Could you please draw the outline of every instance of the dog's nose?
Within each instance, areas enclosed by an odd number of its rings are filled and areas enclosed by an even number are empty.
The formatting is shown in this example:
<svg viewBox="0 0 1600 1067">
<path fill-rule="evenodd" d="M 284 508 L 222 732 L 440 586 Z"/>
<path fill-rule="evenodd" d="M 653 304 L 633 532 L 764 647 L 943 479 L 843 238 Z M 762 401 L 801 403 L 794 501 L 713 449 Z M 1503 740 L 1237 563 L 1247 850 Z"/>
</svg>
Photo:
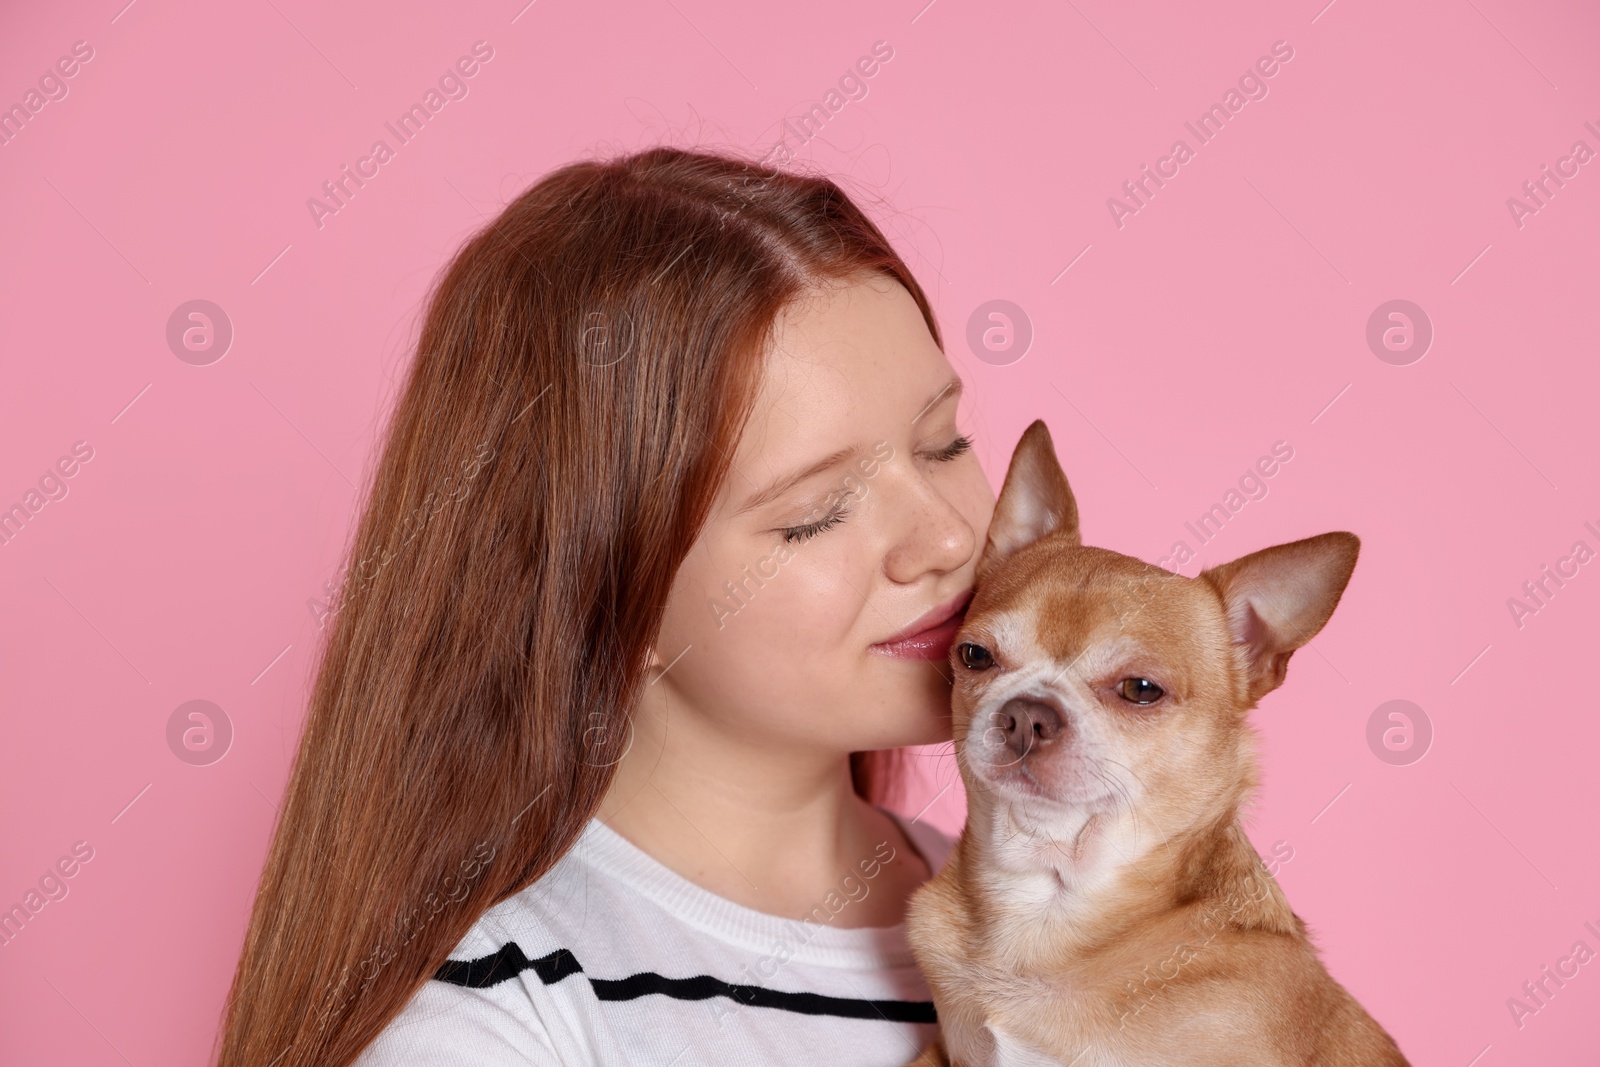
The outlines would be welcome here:
<svg viewBox="0 0 1600 1067">
<path fill-rule="evenodd" d="M 991 728 L 999 731 L 1003 745 L 1012 756 L 1019 759 L 1040 748 L 1056 741 L 1064 731 L 1065 725 L 1061 713 L 1049 704 L 1025 697 L 1016 697 L 1007 701 L 995 714 Z"/>
</svg>

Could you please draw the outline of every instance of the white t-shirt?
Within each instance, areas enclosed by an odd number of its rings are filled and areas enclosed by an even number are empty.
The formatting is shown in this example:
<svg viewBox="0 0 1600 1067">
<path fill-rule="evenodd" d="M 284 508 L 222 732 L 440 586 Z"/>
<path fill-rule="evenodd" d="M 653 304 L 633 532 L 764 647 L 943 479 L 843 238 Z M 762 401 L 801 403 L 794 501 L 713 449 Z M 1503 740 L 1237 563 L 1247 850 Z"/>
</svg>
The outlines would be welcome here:
<svg viewBox="0 0 1600 1067">
<path fill-rule="evenodd" d="M 818 903 L 808 920 L 792 920 L 744 907 L 684 879 L 601 821 L 592 817 L 573 849 L 539 880 L 485 912 L 434 978 L 427 982 L 356 1061 L 356 1067 L 625 1067 L 694 1067 L 698 1065 L 905 1067 L 938 1034 L 932 997 L 906 940 L 904 923 L 886 927 L 837 927 L 832 921 L 865 898 L 896 846 L 887 841 L 837 882 L 837 891 Z M 954 840 L 929 824 L 890 813 L 934 873 L 943 866 Z"/>
</svg>

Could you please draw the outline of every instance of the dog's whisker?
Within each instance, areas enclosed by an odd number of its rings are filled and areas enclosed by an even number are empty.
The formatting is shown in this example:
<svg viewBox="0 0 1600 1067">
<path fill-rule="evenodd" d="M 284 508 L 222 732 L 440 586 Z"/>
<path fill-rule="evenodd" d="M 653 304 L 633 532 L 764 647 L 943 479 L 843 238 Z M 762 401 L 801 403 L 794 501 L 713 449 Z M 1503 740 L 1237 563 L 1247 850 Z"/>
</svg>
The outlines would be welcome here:
<svg viewBox="0 0 1600 1067">
<path fill-rule="evenodd" d="M 1148 786 L 1131 767 L 1108 758 L 1103 762 L 1119 768 L 1148 792 Z M 1135 843 L 1137 844 L 1137 837 L 1138 827 L 1141 820 L 1135 807 L 1131 793 L 1124 784 L 1122 788 L 1126 798 L 1128 811 L 1134 817 L 1135 835 Z M 1160 825 L 1152 821 L 1151 824 L 1162 839 L 1163 846 L 1171 859 L 1172 855 L 1170 840 Z"/>
</svg>

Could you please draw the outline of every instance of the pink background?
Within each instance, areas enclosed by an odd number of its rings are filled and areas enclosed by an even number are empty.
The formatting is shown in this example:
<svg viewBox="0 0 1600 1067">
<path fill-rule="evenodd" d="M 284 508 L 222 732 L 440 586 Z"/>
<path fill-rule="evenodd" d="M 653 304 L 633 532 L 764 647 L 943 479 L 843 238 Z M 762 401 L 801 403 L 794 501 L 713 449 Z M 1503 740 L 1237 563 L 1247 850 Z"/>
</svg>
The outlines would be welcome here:
<svg viewBox="0 0 1600 1067">
<path fill-rule="evenodd" d="M 1182 572 L 1329 529 L 1358 532 L 1362 558 L 1335 617 L 1259 710 L 1266 783 L 1249 827 L 1260 850 L 1293 849 L 1277 876 L 1340 978 L 1421 1065 L 1593 1064 L 1600 1045 L 1600 962 L 1589 962 L 1519 1028 L 1506 1002 L 1580 940 L 1600 952 L 1600 861 L 1595 778 L 1600 749 L 1593 685 L 1600 563 L 1589 562 L 1519 627 L 1506 602 L 1581 539 L 1600 551 L 1595 401 L 1600 162 L 1591 162 L 1519 227 L 1506 202 L 1600 125 L 1600 12 L 1572 0 L 1180 4 L 810 3 L 767 14 L 721 0 L 631 4 L 623 14 L 558 0 L 438 4 L 111 2 L 13 8 L 0 35 L 0 103 L 16 102 L 78 40 L 94 55 L 0 152 L 5 241 L 1 292 L 0 509 L 21 503 L 78 440 L 94 453 L 0 553 L 1 908 L 17 903 L 78 840 L 94 854 L 0 955 L 0 1062 L 193 1065 L 207 1059 L 304 708 L 324 581 L 332 580 L 428 285 L 464 237 L 545 171 L 580 155 L 670 142 L 765 152 L 778 141 L 840 176 L 880 220 L 935 301 L 951 357 L 971 385 L 965 416 L 995 484 L 1025 424 L 1044 416 L 1078 495 L 1088 541 L 1158 562 L 1181 539 L 1200 553 Z M 494 58 L 320 230 L 305 204 L 480 39 Z M 221 305 L 236 331 L 226 356 L 204 367 L 178 360 L 165 339 L 169 315 L 196 297 Z M 180 762 L 165 739 L 173 709 L 194 698 L 219 704 L 235 731 L 225 758 L 204 767 Z M 1392 366 L 1367 347 L 1367 318 L 1392 298 L 1420 304 L 1436 333 L 1420 361 Z M 991 299 L 1014 301 L 1033 324 L 1032 348 L 1005 366 L 979 360 L 965 342 L 969 318 Z M 1368 717 L 1393 698 L 1420 705 L 1435 733 L 1424 759 L 1394 766 L 1368 748 Z M 1184 130 L 1280 39 L 1294 54 L 1209 145 Z M 1203 547 L 1187 527 L 1281 439 L 1294 457 Z M 881 39 L 894 55 L 809 142 L 786 128 Z M 1182 136 L 1196 155 L 1120 228 L 1106 202 Z M 957 777 L 949 755 L 930 763 L 914 811 Z M 926 816 L 952 830 L 963 816 L 958 781 Z"/>
</svg>

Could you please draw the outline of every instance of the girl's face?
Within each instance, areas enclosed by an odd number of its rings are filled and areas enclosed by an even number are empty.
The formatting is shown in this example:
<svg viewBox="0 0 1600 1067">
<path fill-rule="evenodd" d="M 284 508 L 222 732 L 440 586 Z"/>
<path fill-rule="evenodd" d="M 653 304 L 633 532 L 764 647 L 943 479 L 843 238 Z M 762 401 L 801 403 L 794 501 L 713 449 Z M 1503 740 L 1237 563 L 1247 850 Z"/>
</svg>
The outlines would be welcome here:
<svg viewBox="0 0 1600 1067">
<path fill-rule="evenodd" d="M 996 498 L 956 420 L 961 383 L 930 335 L 911 295 L 892 279 L 878 277 L 813 296 L 780 321 L 759 397 L 712 516 L 677 573 L 655 654 L 669 714 L 689 734 L 819 756 L 950 740 L 950 669 L 943 653 L 929 660 L 894 656 L 877 646 L 954 601 L 960 608 L 969 594 Z"/>
</svg>

